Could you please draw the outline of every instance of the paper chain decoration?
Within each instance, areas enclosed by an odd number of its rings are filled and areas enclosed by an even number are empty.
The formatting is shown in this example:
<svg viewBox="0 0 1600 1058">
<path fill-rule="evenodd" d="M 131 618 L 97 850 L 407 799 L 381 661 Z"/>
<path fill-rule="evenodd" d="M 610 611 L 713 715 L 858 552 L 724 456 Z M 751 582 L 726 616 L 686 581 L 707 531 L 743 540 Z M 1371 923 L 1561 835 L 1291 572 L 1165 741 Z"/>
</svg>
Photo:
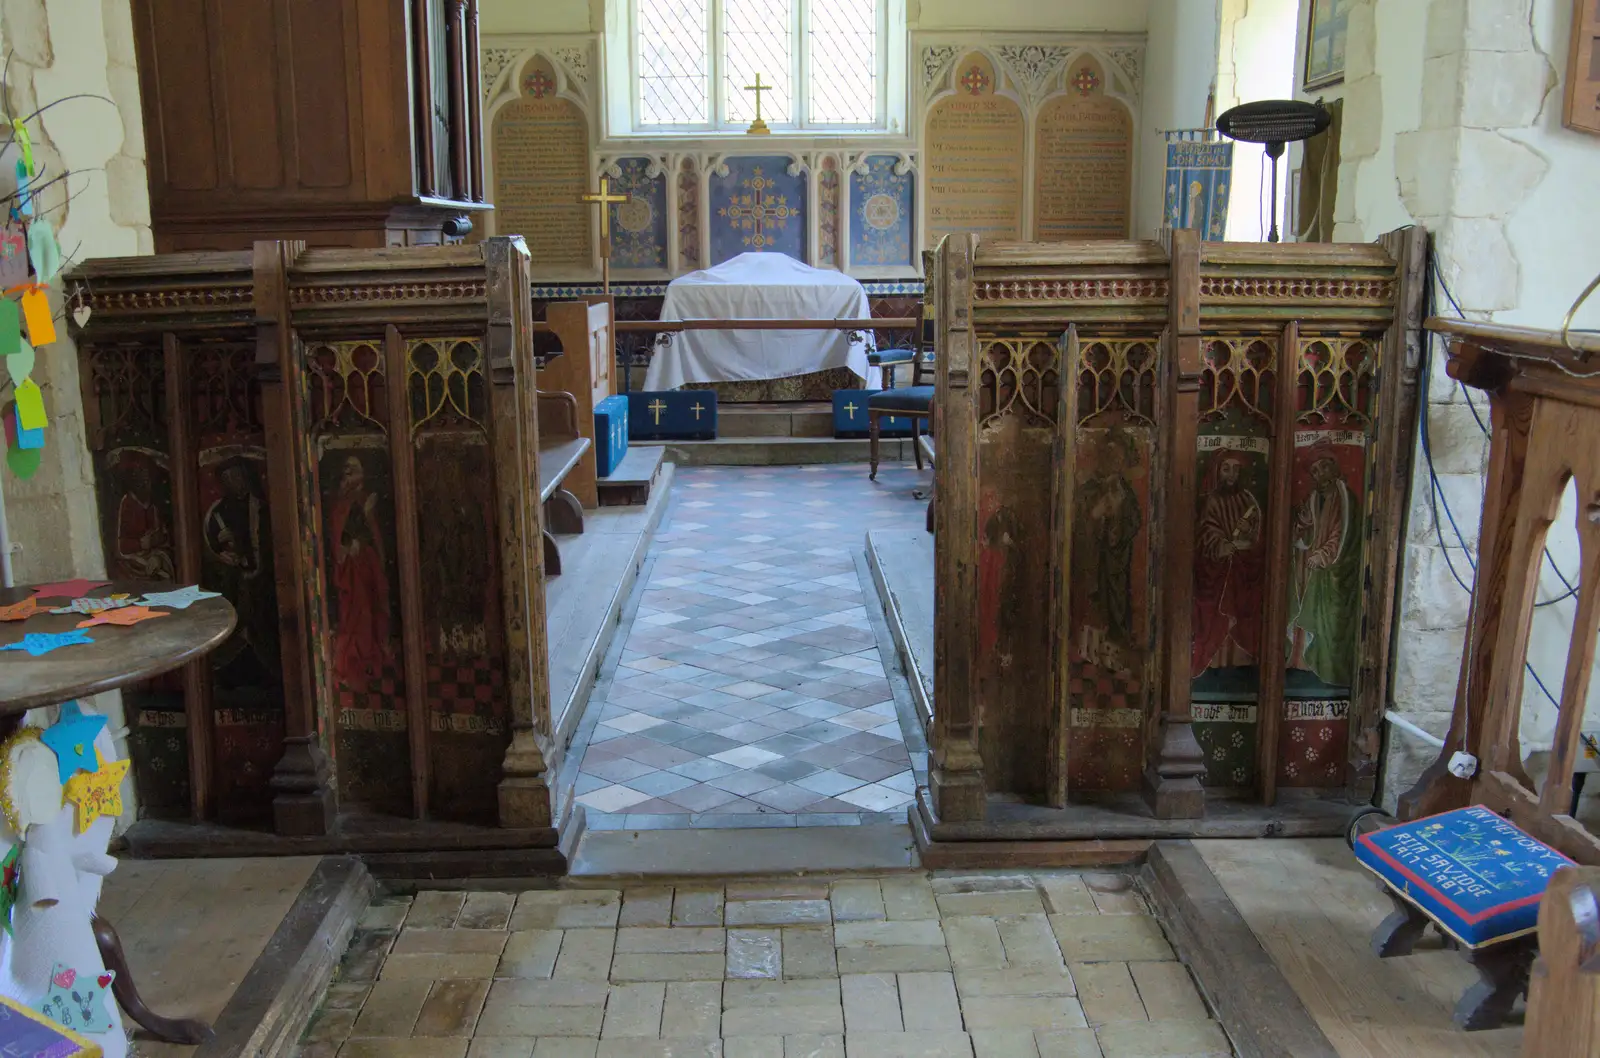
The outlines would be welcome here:
<svg viewBox="0 0 1600 1058">
<path fill-rule="evenodd" d="M 41 739 L 57 756 L 61 783 L 69 783 L 79 771 L 95 772 L 101 767 L 94 745 L 95 738 L 107 725 L 106 717 L 98 715 L 84 715 L 76 700 L 63 705 L 57 723 L 44 730 Z"/>
<path fill-rule="evenodd" d="M 0 412 L 4 423 L 7 463 L 18 478 L 31 478 L 40 464 L 48 419 L 40 386 L 30 377 L 35 363 L 35 350 L 58 340 L 55 325 L 45 288 L 61 270 L 62 256 L 53 224 L 35 206 L 32 184 L 37 176 L 29 131 L 23 119 L 12 121 L 12 141 L 17 145 L 16 184 L 0 248 L 0 349 L 13 385 L 12 399 Z M 16 226 L 25 226 L 26 236 L 19 240 Z M 20 242 L 26 245 L 26 261 L 22 259 Z M 20 294 L 19 300 L 11 300 L 11 294 Z"/>
<path fill-rule="evenodd" d="M 78 833 L 82 833 L 100 816 L 115 817 L 122 815 L 121 784 L 129 769 L 131 763 L 125 759 L 101 764 L 99 771 L 78 773 L 65 785 L 64 801 L 76 805 L 76 825 Z"/>
</svg>

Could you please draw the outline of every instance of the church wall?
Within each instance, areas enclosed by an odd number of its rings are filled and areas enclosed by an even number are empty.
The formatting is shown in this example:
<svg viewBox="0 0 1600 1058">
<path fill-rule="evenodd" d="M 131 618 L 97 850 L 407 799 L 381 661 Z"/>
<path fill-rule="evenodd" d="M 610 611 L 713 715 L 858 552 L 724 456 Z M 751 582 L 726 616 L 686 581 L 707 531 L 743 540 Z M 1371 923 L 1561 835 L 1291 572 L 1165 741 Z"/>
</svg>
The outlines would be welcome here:
<svg viewBox="0 0 1600 1058">
<path fill-rule="evenodd" d="M 1217 71 L 1218 3 L 1214 0 L 1151 0 L 1147 41 L 1144 90 L 1133 235 L 1138 238 L 1153 238 L 1161 222 L 1165 189 L 1166 143 L 1163 131 L 1202 128 L 1205 123 L 1206 101 Z"/>
<path fill-rule="evenodd" d="M 1600 139 L 1562 128 L 1560 116 L 1572 10 L 1571 0 L 1357 0 L 1351 11 L 1345 82 L 1301 96 L 1345 99 L 1344 128 L 1336 207 L 1336 239 L 1366 240 L 1406 223 L 1423 223 L 1433 232 L 1441 275 L 1468 317 L 1553 329 L 1600 264 L 1600 213 L 1583 206 L 1600 166 Z M 1424 728 L 1442 733 L 1448 722 L 1464 639 L 1468 598 L 1450 571 L 1470 581 L 1469 551 L 1475 557 L 1487 445 L 1464 395 L 1442 374 L 1442 357 L 1436 354 L 1427 420 L 1438 488 L 1462 536 L 1441 516 L 1437 529 L 1429 497 L 1433 484 L 1421 454 L 1413 491 L 1393 694 L 1394 707 Z M 1529 660 L 1548 689 L 1557 696 L 1573 617 L 1569 600 L 1537 610 Z M 1522 734 L 1530 772 L 1541 774 L 1556 711 L 1531 677 L 1524 690 Z M 1382 792 L 1389 805 L 1436 752 L 1407 734 L 1392 735 Z M 1570 576 L 1578 561 L 1568 502 L 1548 543 L 1555 565 Z M 1545 563 L 1540 599 L 1556 598 L 1566 590 Z M 1600 306 L 1591 305 L 1579 316 L 1578 325 L 1600 325 Z M 1591 692 L 1590 724 L 1600 721 L 1600 693 Z M 1308 2 L 1302 3 L 1299 39 L 1304 41 Z M 1440 293 L 1438 313 L 1453 311 Z"/>
<path fill-rule="evenodd" d="M 47 111 L 29 125 L 36 164 L 47 173 L 73 172 L 70 203 L 60 185 L 40 195 L 57 220 L 62 251 L 75 259 L 152 253 L 144 143 L 129 0 L 3 0 L 0 4 L 0 46 L 9 57 L 8 102 L 12 113 L 24 116 L 53 101 L 82 92 L 104 98 L 74 100 Z M 93 471 L 86 445 L 76 354 L 67 329 L 58 327 L 59 341 L 40 352 L 32 377 L 41 384 L 50 421 L 40 470 L 26 482 L 7 472 L 3 480 L 7 527 L 13 547 L 14 574 L 18 583 L 104 574 L 105 566 L 96 507 Z M 97 697 L 95 705 L 110 715 L 113 732 L 123 726 L 120 698 L 114 693 Z M 119 830 L 137 817 L 131 781 L 124 788 L 125 812 Z M 62 312 L 58 283 L 51 299 L 57 313 Z M 125 738 L 117 737 L 118 755 L 127 754 Z M 0 169 L 14 168 L 13 154 Z"/>
</svg>

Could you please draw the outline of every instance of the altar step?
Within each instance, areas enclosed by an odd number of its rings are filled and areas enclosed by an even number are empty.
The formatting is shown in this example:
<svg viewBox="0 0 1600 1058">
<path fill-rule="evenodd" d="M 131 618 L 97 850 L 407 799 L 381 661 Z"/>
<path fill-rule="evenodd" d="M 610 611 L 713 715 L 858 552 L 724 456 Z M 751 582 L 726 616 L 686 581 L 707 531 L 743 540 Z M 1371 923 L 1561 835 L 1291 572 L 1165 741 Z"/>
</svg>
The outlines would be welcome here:
<svg viewBox="0 0 1600 1058">
<path fill-rule="evenodd" d="M 667 459 L 681 465 L 800 465 L 869 462 L 870 442 L 864 438 L 834 438 L 831 404 L 820 402 L 718 404 L 718 438 L 710 441 L 675 441 L 667 443 Z M 891 463 L 912 459 L 913 452 L 908 439 L 882 439 L 881 461 Z"/>
<path fill-rule="evenodd" d="M 630 445 L 622 460 L 609 476 L 597 479 L 599 503 L 602 507 L 643 505 L 648 503 L 651 491 L 659 479 L 665 460 L 665 450 L 658 445 Z"/>
</svg>

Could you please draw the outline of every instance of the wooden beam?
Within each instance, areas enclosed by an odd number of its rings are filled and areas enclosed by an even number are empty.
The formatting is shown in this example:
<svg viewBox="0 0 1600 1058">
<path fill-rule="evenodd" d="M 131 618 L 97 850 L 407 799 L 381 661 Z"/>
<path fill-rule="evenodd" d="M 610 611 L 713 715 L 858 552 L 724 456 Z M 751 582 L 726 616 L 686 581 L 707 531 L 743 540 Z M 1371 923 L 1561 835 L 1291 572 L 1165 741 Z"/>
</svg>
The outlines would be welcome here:
<svg viewBox="0 0 1600 1058">
<path fill-rule="evenodd" d="M 197 479 L 198 459 L 191 428 L 193 418 L 185 350 L 177 336 L 169 332 L 163 335 L 164 375 L 177 573 L 181 584 L 198 584 L 201 573 L 201 519 Z M 197 820 L 209 820 L 214 812 L 213 785 L 215 746 L 209 661 L 203 658 L 183 666 L 182 673 L 188 741 L 191 814 Z"/>
<path fill-rule="evenodd" d="M 1290 583 L 1289 574 L 1292 531 L 1292 484 L 1300 370 L 1299 323 L 1291 320 L 1282 330 L 1275 369 L 1272 444 L 1269 462 L 1267 568 L 1268 574 L 1262 621 L 1262 644 L 1276 643 L 1288 623 Z M 1283 649 L 1264 649 L 1260 658 L 1257 737 L 1258 787 L 1263 805 L 1272 805 L 1276 801 L 1278 742 L 1285 696 L 1286 658 Z"/>
<path fill-rule="evenodd" d="M 384 344 L 390 466 L 393 481 L 397 568 L 399 579 L 402 655 L 410 754 L 413 816 L 418 819 L 428 819 L 430 775 L 429 748 L 429 720 L 426 698 L 426 662 L 418 521 L 420 514 L 415 472 L 408 379 L 407 346 L 396 325 L 386 326 Z"/>
</svg>

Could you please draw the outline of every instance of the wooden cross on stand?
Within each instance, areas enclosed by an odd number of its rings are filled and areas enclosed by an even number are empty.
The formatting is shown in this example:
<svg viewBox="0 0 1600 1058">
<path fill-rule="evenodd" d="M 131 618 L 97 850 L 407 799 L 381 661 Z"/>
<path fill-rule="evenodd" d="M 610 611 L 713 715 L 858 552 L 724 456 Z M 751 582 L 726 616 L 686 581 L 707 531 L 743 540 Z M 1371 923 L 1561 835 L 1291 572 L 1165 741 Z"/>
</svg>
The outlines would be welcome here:
<svg viewBox="0 0 1600 1058">
<path fill-rule="evenodd" d="M 763 85 L 761 79 L 761 75 L 758 71 L 754 84 L 745 86 L 745 91 L 755 92 L 755 119 L 747 129 L 747 134 L 770 134 L 770 130 L 761 116 L 761 92 L 773 90 L 773 86 Z"/>
<path fill-rule="evenodd" d="M 622 204 L 631 202 L 632 198 L 631 193 L 612 194 L 609 190 L 608 177 L 602 175 L 599 180 L 599 191 L 595 193 L 585 193 L 578 198 L 581 203 L 598 205 L 600 209 L 600 247 L 602 262 L 603 292 L 609 295 L 609 260 L 611 253 L 609 206 L 613 204 Z"/>
</svg>

